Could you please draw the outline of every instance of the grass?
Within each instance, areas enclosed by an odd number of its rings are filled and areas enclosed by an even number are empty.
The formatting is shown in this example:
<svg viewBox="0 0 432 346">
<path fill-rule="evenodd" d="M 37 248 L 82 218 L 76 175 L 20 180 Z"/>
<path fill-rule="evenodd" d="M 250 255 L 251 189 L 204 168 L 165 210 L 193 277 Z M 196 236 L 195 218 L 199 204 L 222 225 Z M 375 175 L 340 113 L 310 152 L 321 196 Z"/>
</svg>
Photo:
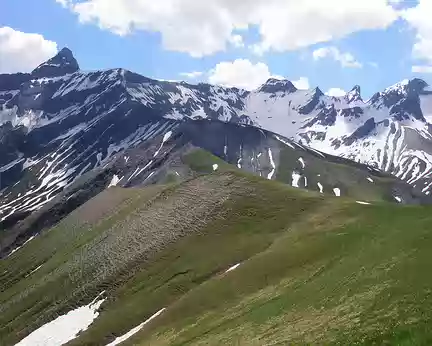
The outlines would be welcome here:
<svg viewBox="0 0 432 346">
<path fill-rule="evenodd" d="M 430 326 L 432 315 L 432 279 L 429 274 L 432 242 L 432 214 L 427 206 L 400 206 L 379 202 L 369 206 L 359 205 L 348 199 L 323 196 L 245 174 L 201 151 L 195 151 L 185 156 L 184 161 L 197 172 L 205 173 L 217 162 L 219 171 L 182 182 L 142 189 L 109 189 L 73 213 L 55 228 L 31 242 L 0 264 L 0 339 L 4 345 L 12 345 L 21 338 L 59 313 L 89 302 L 102 290 L 106 290 L 108 299 L 102 306 L 100 315 L 90 327 L 69 345 L 104 345 L 138 325 L 163 307 L 168 309 L 123 345 L 276 345 L 296 344 L 375 345 L 429 345 L 432 340 Z M 225 274 L 226 269 L 237 263 L 242 263 L 236 270 Z M 45 263 L 39 271 L 26 277 L 39 263 Z M 82 265 L 76 266 L 77 255 Z"/>
<path fill-rule="evenodd" d="M 393 195 L 392 191 L 401 189 L 403 184 L 392 177 L 377 176 L 366 170 L 362 170 L 346 163 L 339 163 L 320 159 L 308 154 L 304 155 L 306 162 L 308 187 L 312 189 L 319 190 L 317 186 L 318 183 L 322 184 L 324 193 L 334 195 L 333 188 L 339 188 L 342 192 L 342 196 L 346 196 L 366 201 L 395 201 Z M 298 152 L 289 148 L 281 148 L 278 169 L 276 176 L 277 180 L 291 185 L 293 171 L 299 171 L 300 165 L 298 161 L 299 156 Z M 367 179 L 372 177 L 373 183 Z M 405 186 L 403 190 L 407 190 Z"/>
</svg>

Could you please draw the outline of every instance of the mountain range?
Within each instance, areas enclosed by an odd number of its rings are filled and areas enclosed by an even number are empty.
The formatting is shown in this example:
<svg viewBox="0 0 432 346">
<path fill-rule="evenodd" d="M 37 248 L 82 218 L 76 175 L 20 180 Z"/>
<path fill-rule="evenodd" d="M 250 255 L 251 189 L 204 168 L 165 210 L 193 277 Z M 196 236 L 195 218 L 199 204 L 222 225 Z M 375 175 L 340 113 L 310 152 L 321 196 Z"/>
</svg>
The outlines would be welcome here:
<svg viewBox="0 0 432 346">
<path fill-rule="evenodd" d="M 377 93 L 367 101 L 362 100 L 359 85 L 342 97 L 329 97 L 319 89 L 299 90 L 288 80 L 270 79 L 257 90 L 249 91 L 201 83 L 197 85 L 154 80 L 123 69 L 83 72 L 69 49 L 64 48 L 58 54 L 29 73 L 0 75 L 0 166 L 1 182 L 0 220 L 3 228 L 7 228 L 54 200 L 66 188 L 78 183 L 81 177 L 102 170 L 112 169 L 122 186 L 151 184 L 161 179 L 160 168 L 165 161 L 176 161 L 170 154 L 187 144 L 202 148 L 240 168 L 268 178 L 282 180 L 291 185 L 331 194 L 358 197 L 352 192 L 359 179 L 342 179 L 343 174 L 326 173 L 304 161 L 319 162 L 318 166 L 334 162 L 350 166 L 361 172 L 361 184 L 374 182 L 373 174 L 387 177 L 393 184 L 386 193 L 386 199 L 404 203 L 421 203 L 429 201 L 432 185 L 431 172 L 432 158 L 432 89 L 421 79 L 406 80 Z M 136 152 L 137 147 L 151 150 L 129 161 L 129 151 Z M 282 149 L 297 153 L 283 156 Z"/>
<path fill-rule="evenodd" d="M 343 97 L 329 97 L 317 89 L 298 91 L 290 81 L 271 79 L 254 91 L 210 85 L 156 81 L 122 69 L 82 72 L 70 49 L 64 49 L 28 74 L 0 75 L 0 342 L 1 346 L 228 345 L 429 345 L 431 341 L 432 300 L 430 271 L 432 235 L 430 151 L 431 89 L 420 79 L 403 81 L 363 101 L 358 85 Z"/>
</svg>

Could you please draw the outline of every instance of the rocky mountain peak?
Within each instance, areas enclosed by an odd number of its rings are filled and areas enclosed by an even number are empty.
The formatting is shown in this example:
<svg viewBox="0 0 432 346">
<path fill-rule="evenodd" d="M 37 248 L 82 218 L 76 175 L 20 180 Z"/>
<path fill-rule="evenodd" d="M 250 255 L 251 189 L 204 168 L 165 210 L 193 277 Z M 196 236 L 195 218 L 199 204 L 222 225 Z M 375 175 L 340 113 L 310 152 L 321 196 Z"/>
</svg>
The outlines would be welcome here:
<svg viewBox="0 0 432 346">
<path fill-rule="evenodd" d="M 62 49 L 52 58 L 38 66 L 35 70 L 32 71 L 31 75 L 36 78 L 47 77 L 57 77 L 76 72 L 80 69 L 77 61 L 73 55 L 72 51 L 66 47 Z"/>
<path fill-rule="evenodd" d="M 260 92 L 269 93 L 275 93 L 280 92 L 291 93 L 297 91 L 297 89 L 290 80 L 283 79 L 269 78 L 266 83 L 261 86 L 258 91 Z"/>
<path fill-rule="evenodd" d="M 345 96 L 345 98 L 347 101 L 349 103 L 357 101 L 362 101 L 361 93 L 361 89 L 359 85 L 355 85 Z"/>
</svg>

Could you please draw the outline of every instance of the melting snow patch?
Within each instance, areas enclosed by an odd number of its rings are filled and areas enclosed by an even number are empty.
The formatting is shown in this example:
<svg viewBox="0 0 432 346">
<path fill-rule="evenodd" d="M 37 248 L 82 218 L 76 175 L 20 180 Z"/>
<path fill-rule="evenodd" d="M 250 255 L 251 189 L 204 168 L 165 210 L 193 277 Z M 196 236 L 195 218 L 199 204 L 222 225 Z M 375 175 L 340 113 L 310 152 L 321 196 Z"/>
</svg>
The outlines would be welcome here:
<svg viewBox="0 0 432 346">
<path fill-rule="evenodd" d="M 166 142 L 168 141 L 172 134 L 172 131 L 168 131 L 164 136 L 161 144 L 159 148 L 154 155 L 155 158 L 159 153 L 165 143 Z"/>
<path fill-rule="evenodd" d="M 14 253 L 20 249 L 24 246 L 29 242 L 35 238 L 36 236 L 37 235 L 33 236 L 32 236 L 20 246 L 19 246 L 11 251 L 7 257 L 11 256 Z"/>
<path fill-rule="evenodd" d="M 271 149 L 269 147 L 268 151 L 269 159 L 270 159 L 270 163 L 272 167 L 272 170 L 268 175 L 267 177 L 270 181 L 274 175 L 276 167 L 274 162 Z"/>
<path fill-rule="evenodd" d="M 366 205 L 370 205 L 371 203 L 366 202 L 362 201 L 356 201 L 357 204 Z"/>
<path fill-rule="evenodd" d="M 374 183 L 374 180 L 372 178 L 368 177 L 367 180 L 372 183 Z"/>
<path fill-rule="evenodd" d="M 99 314 L 97 311 L 105 300 L 106 299 L 97 299 L 105 292 L 102 292 L 88 305 L 80 307 L 71 311 L 40 327 L 14 346 L 57 346 L 62 345 L 77 337 L 78 333 L 87 329 L 93 321 L 97 318 Z"/>
<path fill-rule="evenodd" d="M 108 187 L 108 188 L 117 186 L 119 182 L 123 179 L 123 178 L 124 177 L 120 178 L 116 175 L 114 175 Z"/>
<path fill-rule="evenodd" d="M 303 158 L 301 157 L 297 160 L 301 163 L 303 170 L 305 167 L 305 162 Z"/>
<path fill-rule="evenodd" d="M 286 145 L 293 149 L 295 149 L 295 148 L 292 144 L 278 136 L 275 136 L 276 139 Z"/>
<path fill-rule="evenodd" d="M 339 188 L 335 188 L 333 189 L 335 196 L 340 197 L 341 195 L 341 190 Z"/>
<path fill-rule="evenodd" d="M 301 176 L 300 174 L 295 171 L 292 174 L 292 186 L 298 188 L 299 188 L 299 183 Z"/>
<path fill-rule="evenodd" d="M 321 194 L 322 192 L 323 194 L 323 186 L 319 181 L 317 184 L 319 188 Z"/>
<path fill-rule="evenodd" d="M 212 168 L 213 166 L 213 171 L 219 170 L 218 169 L 218 164 L 213 164 Z"/>
<path fill-rule="evenodd" d="M 43 265 L 39 265 L 38 267 L 33 270 L 27 275 L 25 276 L 27 277 L 39 270 L 42 266 Z"/>
<path fill-rule="evenodd" d="M 400 203 L 402 203 L 402 198 L 398 197 L 399 196 L 394 196 L 395 200 L 399 202 Z"/>
<path fill-rule="evenodd" d="M 241 264 L 242 263 L 239 263 L 231 267 L 227 270 L 224 272 L 226 273 L 230 272 L 238 268 Z"/>
<path fill-rule="evenodd" d="M 114 346 L 119 344 L 126 340 L 138 332 L 147 324 L 152 320 L 160 315 L 167 308 L 163 308 L 149 318 L 145 321 L 125 334 L 119 337 L 118 337 L 112 342 L 106 345 L 107 346 Z"/>
</svg>

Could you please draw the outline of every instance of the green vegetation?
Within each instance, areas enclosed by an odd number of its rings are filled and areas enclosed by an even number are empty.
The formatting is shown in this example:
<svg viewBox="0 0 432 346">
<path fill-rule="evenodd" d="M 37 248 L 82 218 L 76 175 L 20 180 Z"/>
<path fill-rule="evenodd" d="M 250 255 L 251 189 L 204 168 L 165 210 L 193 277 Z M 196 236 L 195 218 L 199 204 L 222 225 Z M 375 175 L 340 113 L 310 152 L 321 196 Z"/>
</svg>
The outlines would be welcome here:
<svg viewBox="0 0 432 346">
<path fill-rule="evenodd" d="M 354 166 L 344 163 L 339 163 L 328 161 L 309 155 L 303 155 L 307 161 L 307 181 L 308 187 L 317 190 L 317 182 L 323 186 L 324 193 L 333 195 L 333 188 L 339 188 L 342 192 L 342 196 L 347 196 L 366 201 L 395 201 L 392 192 L 396 188 L 402 186 L 402 182 L 398 182 L 394 177 L 379 177 L 366 170 L 361 170 Z M 279 163 L 276 180 L 292 185 L 292 171 L 299 171 L 298 152 L 286 147 L 280 151 Z M 368 178 L 374 180 L 369 182 Z"/>
<path fill-rule="evenodd" d="M 429 274 L 432 243 L 432 214 L 429 207 L 396 205 L 379 202 L 368 205 L 360 205 L 349 199 L 328 197 L 242 173 L 200 149 L 185 156 L 184 161 L 194 170 L 202 173 L 211 171 L 214 163 L 219 165 L 219 171 L 181 182 L 141 189 L 110 188 L 71 214 L 56 227 L 40 236 L 0 263 L 0 338 L 2 345 L 12 345 L 33 330 L 62 313 L 89 302 L 105 289 L 108 298 L 102 306 L 100 315 L 89 328 L 69 345 L 104 345 L 138 325 L 163 307 L 167 309 L 138 333 L 126 341 L 124 345 L 282 345 L 290 344 L 381 345 L 428 345 L 432 343 L 432 332 L 429 328 L 432 316 L 432 278 Z M 224 272 L 238 262 L 242 265 L 228 273 Z M 31 271 L 42 264 L 41 269 L 29 275 Z"/>
</svg>

